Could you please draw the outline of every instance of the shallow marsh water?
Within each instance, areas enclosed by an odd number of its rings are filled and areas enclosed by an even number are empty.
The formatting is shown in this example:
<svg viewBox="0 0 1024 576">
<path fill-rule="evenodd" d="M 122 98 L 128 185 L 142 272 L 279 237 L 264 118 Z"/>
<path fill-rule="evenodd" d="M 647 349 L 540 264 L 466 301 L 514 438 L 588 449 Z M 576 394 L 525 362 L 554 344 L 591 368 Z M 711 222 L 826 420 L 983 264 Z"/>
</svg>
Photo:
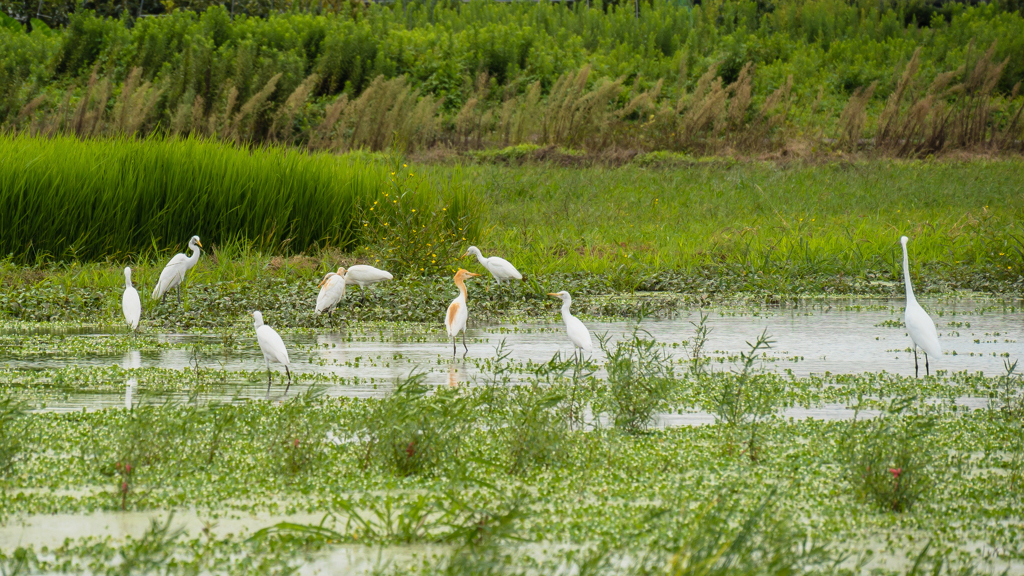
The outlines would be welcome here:
<svg viewBox="0 0 1024 576">
<path fill-rule="evenodd" d="M 427 372 L 427 382 L 436 385 L 473 383 L 502 340 L 513 363 L 546 363 L 556 351 L 572 354 L 561 322 L 475 325 L 468 332 L 469 353 L 464 361 L 460 340 L 455 360 L 440 328 L 429 326 L 370 329 L 355 326 L 318 334 L 281 332 L 291 355 L 292 373 L 334 375 L 327 394 L 357 397 L 380 396 L 392 387 L 395 379 L 417 371 Z M 776 342 L 763 356 L 762 368 L 796 376 L 887 372 L 913 376 L 914 362 L 910 340 L 902 324 L 903 300 L 874 300 L 856 299 L 780 309 L 710 311 L 707 325 L 710 330 L 703 354 L 712 359 L 712 371 L 734 370 L 737 357 L 765 329 Z M 146 350 L 95 354 L 56 351 L 36 354 L 0 349 L 0 368 L 31 370 L 77 366 L 192 370 L 197 368 L 226 371 L 229 376 L 222 385 L 213 385 L 207 399 L 263 398 L 267 382 L 252 375 L 267 368 L 252 333 L 248 329 L 227 346 L 221 345 L 230 334 L 148 334 L 157 344 Z M 923 301 L 936 322 L 944 352 L 942 358 L 928 360 L 932 371 L 1002 374 L 1004 360 L 1024 357 L 1024 309 L 983 300 Z M 700 312 L 691 310 L 667 320 L 643 320 L 638 327 L 662 343 L 679 363 L 686 360 Z M 71 393 L 57 402 L 48 402 L 46 410 L 79 410 L 124 405 L 124 396 L 100 393 Z M 586 323 L 594 336 L 606 334 L 613 342 L 628 337 L 639 325 L 634 321 L 602 322 L 591 320 Z M 77 337 L 100 341 L 113 338 L 109 332 L 69 330 Z M 280 365 L 273 365 L 276 396 L 284 375 Z M 825 416 L 843 418 L 842 407 L 823 407 Z M 148 396 L 142 386 L 133 390 L 136 398 Z M 694 424 L 707 419 L 706 415 L 692 415 Z M 596 348 L 593 358 L 600 363 L 604 354 Z M 797 411 L 793 417 L 822 416 Z M 919 359 L 921 376 L 925 369 L 923 353 Z M 677 416 L 664 421 L 682 423 Z"/>
</svg>

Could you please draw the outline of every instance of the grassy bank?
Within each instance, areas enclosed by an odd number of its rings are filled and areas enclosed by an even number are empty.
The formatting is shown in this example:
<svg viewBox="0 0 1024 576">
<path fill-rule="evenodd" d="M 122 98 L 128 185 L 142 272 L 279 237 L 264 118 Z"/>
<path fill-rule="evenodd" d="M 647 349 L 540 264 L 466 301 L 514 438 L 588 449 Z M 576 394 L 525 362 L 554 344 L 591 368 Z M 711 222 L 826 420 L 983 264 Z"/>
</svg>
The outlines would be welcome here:
<svg viewBox="0 0 1024 576">
<path fill-rule="evenodd" d="M 188 279 L 185 309 L 144 302 L 149 325 L 208 327 L 231 324 L 254 308 L 275 308 L 283 325 L 317 327 L 323 322 L 310 315 L 320 277 L 340 265 L 366 262 L 399 272 L 394 281 L 375 287 L 369 304 L 347 303 L 343 318 L 433 322 L 452 296 L 451 275 L 459 265 L 486 275 L 469 287 L 477 319 L 536 314 L 550 305 L 545 293 L 565 289 L 574 293 L 577 309 L 591 315 L 667 314 L 679 306 L 738 296 L 766 299 L 829 294 L 902 295 L 900 235 L 910 235 L 911 272 L 919 294 L 972 290 L 1015 298 L 1024 282 L 1024 192 L 1024 163 L 1017 161 L 931 162 L 880 162 L 817 164 L 742 163 L 714 161 L 672 167 L 568 168 L 542 164 L 514 167 L 486 164 L 461 167 L 414 164 L 406 167 L 414 177 L 435 183 L 458 178 L 474 199 L 464 207 L 468 226 L 480 230 L 476 243 L 485 254 L 507 257 L 528 277 L 499 298 L 485 290 L 491 281 L 474 259 L 458 259 L 471 241 L 453 240 L 438 247 L 400 233 L 351 250 L 325 249 L 289 256 L 196 229 L 209 247 Z M 120 325 L 121 266 L 130 264 L 145 297 L 169 256 L 168 250 L 107 262 L 68 261 L 25 266 L 11 259 L 4 263 L 0 309 L 6 318 L 39 321 L 84 321 Z M 602 301 L 601 295 L 639 292 L 662 292 L 637 299 Z M 408 224 L 402 230 L 411 231 L 424 224 Z"/>
</svg>

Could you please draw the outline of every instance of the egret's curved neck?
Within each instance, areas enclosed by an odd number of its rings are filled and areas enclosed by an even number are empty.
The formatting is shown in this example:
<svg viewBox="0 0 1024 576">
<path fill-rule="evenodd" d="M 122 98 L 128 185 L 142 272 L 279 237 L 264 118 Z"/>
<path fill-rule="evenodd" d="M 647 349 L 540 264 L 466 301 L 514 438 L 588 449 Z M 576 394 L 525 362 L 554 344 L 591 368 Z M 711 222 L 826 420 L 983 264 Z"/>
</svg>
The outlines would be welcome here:
<svg viewBox="0 0 1024 576">
<path fill-rule="evenodd" d="M 476 258 L 481 265 L 486 265 L 487 263 L 487 259 L 482 256 L 482 255 L 483 254 L 476 250 L 475 254 Z"/>
<path fill-rule="evenodd" d="M 563 300 L 561 308 L 561 313 L 564 319 L 565 318 L 571 317 L 570 307 L 571 305 L 571 299 L 567 298 Z"/>
<path fill-rule="evenodd" d="M 191 244 L 188 246 L 192 252 L 190 256 L 188 257 L 189 267 L 191 267 L 195 265 L 199 258 L 201 251 L 196 245 Z"/>
<path fill-rule="evenodd" d="M 257 329 L 263 326 L 264 324 L 262 320 L 263 319 L 254 319 L 255 328 Z"/>
<path fill-rule="evenodd" d="M 460 298 L 465 301 L 467 297 L 467 290 L 463 280 L 461 279 L 456 279 L 455 282 L 460 291 Z"/>
<path fill-rule="evenodd" d="M 130 273 L 125 275 L 126 288 L 132 288 L 133 286 Z"/>
<path fill-rule="evenodd" d="M 909 269 L 909 261 L 906 243 L 903 246 L 903 269 L 906 293 L 906 298 L 908 302 L 916 302 L 916 300 L 913 291 Z"/>
</svg>

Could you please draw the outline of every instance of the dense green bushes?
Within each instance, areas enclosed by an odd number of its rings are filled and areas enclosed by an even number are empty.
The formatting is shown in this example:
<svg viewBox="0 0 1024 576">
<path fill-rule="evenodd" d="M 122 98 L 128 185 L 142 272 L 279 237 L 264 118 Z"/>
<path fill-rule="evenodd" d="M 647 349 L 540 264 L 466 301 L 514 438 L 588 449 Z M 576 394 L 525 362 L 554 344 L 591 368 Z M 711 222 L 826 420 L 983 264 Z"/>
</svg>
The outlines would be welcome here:
<svg viewBox="0 0 1024 576">
<path fill-rule="evenodd" d="M 194 233 L 209 243 L 251 242 L 272 251 L 298 251 L 330 247 L 346 249 L 377 241 L 378 228 L 366 220 L 375 204 L 387 202 L 388 195 L 401 195 L 402 203 L 391 206 L 383 223 L 403 235 L 407 228 L 421 235 L 451 236 L 459 242 L 479 224 L 466 218 L 473 205 L 460 198 L 458 186 L 440 190 L 424 179 L 407 178 L 399 182 L 387 174 L 388 167 L 347 158 L 268 149 L 246 150 L 194 139 L 136 141 L 122 139 L 83 143 L 68 137 L 49 139 L 0 135 L 0 253 L 24 261 L 43 261 L 53 258 L 105 259 L 149 252 L 183 244 Z"/>
<path fill-rule="evenodd" d="M 597 149 L 611 147 L 716 151 L 726 148 L 773 149 L 792 138 L 857 145 L 860 135 L 872 135 L 884 103 L 899 87 L 901 75 L 917 49 L 916 78 L 925 86 L 947 71 L 949 91 L 933 94 L 933 102 L 963 109 L 962 90 L 990 46 L 993 81 L 983 98 L 993 113 L 983 115 L 983 134 L 967 144 L 1020 141 L 1020 98 L 1013 87 L 1024 78 L 1024 18 L 995 4 L 972 6 L 942 3 L 929 11 L 912 2 L 883 3 L 843 0 L 788 0 L 765 6 L 751 0 L 706 2 L 696 8 L 664 0 L 651 0 L 635 18 L 632 6 L 570 7 L 551 3 L 478 1 L 450 6 L 417 3 L 369 6 L 322 15 L 294 12 L 263 19 L 236 15 L 217 5 L 201 13 L 182 11 L 136 21 L 104 20 L 89 12 L 73 13 L 65 29 L 53 32 L 40 24 L 30 35 L 15 23 L 0 28 L 0 125 L 44 133 L 70 131 L 83 136 L 121 132 L 199 134 L 231 140 L 279 141 L 330 149 L 381 148 L 386 144 L 360 134 L 358 119 L 385 126 L 409 149 L 443 144 L 478 148 L 527 142 Z M 119 131 L 107 123 L 83 126 L 74 122 L 77 113 L 107 113 L 122 94 L 134 95 L 135 123 Z M 964 145 L 955 137 L 945 137 L 943 147 Z M 399 82 L 381 94 L 385 80 Z"/>
</svg>

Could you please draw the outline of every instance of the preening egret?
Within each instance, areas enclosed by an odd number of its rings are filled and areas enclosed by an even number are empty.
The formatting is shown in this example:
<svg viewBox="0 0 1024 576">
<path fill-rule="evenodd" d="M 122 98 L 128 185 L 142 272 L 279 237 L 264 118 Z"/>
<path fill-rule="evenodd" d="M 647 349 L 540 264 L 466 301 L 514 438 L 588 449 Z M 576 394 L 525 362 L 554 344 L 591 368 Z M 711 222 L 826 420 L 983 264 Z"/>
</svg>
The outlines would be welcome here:
<svg viewBox="0 0 1024 576">
<path fill-rule="evenodd" d="M 124 269 L 125 281 L 125 288 L 122 299 L 122 306 L 123 312 L 129 331 L 134 332 L 138 327 L 141 315 L 141 302 L 140 297 L 137 291 L 133 286 L 131 278 L 131 270 L 129 266 Z"/>
<path fill-rule="evenodd" d="M 908 237 L 902 235 L 901 240 L 903 252 L 903 269 L 906 293 L 905 322 L 907 330 L 912 340 L 915 360 L 915 377 L 918 377 L 918 364 L 917 349 L 921 348 L 925 355 L 926 369 L 926 375 L 929 374 L 928 356 L 941 357 L 941 349 L 935 325 L 933 321 L 923 308 L 917 302 L 913 292 L 909 269 L 909 261 L 907 249 Z"/>
<path fill-rule="evenodd" d="M 346 282 L 344 276 L 346 272 L 345 268 L 340 267 L 337 271 L 326 274 L 319 284 L 320 290 L 317 299 L 315 312 L 318 314 L 329 311 L 332 316 L 334 309 L 345 295 L 345 288 Z"/>
<path fill-rule="evenodd" d="M 592 351 L 592 341 L 590 332 L 580 320 L 571 314 L 570 309 L 572 300 L 570 294 L 566 291 L 561 291 L 556 293 L 548 293 L 549 296 L 560 298 L 563 302 L 561 308 L 561 312 L 566 328 L 568 337 L 575 347 L 574 354 L 579 353 L 582 360 L 582 353 L 585 352 L 589 355 Z"/>
<path fill-rule="evenodd" d="M 162 272 L 152 294 L 153 299 L 160 298 L 163 303 L 167 292 L 176 287 L 177 289 L 179 303 L 181 302 L 180 291 L 180 285 L 186 274 L 198 261 L 202 246 L 198 236 L 193 236 L 188 243 L 188 248 L 193 252 L 188 258 L 182 253 L 176 254 L 165 267 Z"/>
<path fill-rule="evenodd" d="M 498 284 L 499 288 L 504 280 L 522 280 L 523 276 L 511 263 L 504 259 L 496 256 L 485 258 L 477 247 L 471 245 L 463 256 L 463 258 L 471 254 L 476 256 L 479 263 L 490 272 Z"/>
<path fill-rule="evenodd" d="M 257 340 L 267 363 L 268 377 L 267 399 L 269 400 L 272 378 L 269 363 L 274 362 L 284 365 L 288 379 L 288 384 L 285 391 L 285 396 L 290 388 L 291 378 L 289 368 L 290 361 L 286 347 L 279 334 L 271 327 L 264 324 L 262 315 L 260 311 L 254 311 L 253 314 Z"/>
<path fill-rule="evenodd" d="M 365 303 L 365 292 L 366 288 L 376 283 L 386 280 L 393 280 L 392 274 L 386 271 L 367 265 L 352 265 L 344 274 L 345 283 L 348 285 L 358 285 L 361 289 L 360 291 L 363 303 Z"/>
<path fill-rule="evenodd" d="M 456 273 L 454 277 L 454 282 L 460 291 L 460 295 L 452 301 L 447 310 L 445 320 L 445 324 L 448 336 L 453 339 L 453 358 L 455 357 L 456 351 L 456 337 L 460 331 L 462 332 L 464 348 L 464 359 L 468 350 L 465 340 L 465 330 L 468 317 L 468 311 L 466 299 L 467 295 L 467 290 L 464 281 L 467 279 L 480 276 L 481 275 L 460 268 Z"/>
</svg>

